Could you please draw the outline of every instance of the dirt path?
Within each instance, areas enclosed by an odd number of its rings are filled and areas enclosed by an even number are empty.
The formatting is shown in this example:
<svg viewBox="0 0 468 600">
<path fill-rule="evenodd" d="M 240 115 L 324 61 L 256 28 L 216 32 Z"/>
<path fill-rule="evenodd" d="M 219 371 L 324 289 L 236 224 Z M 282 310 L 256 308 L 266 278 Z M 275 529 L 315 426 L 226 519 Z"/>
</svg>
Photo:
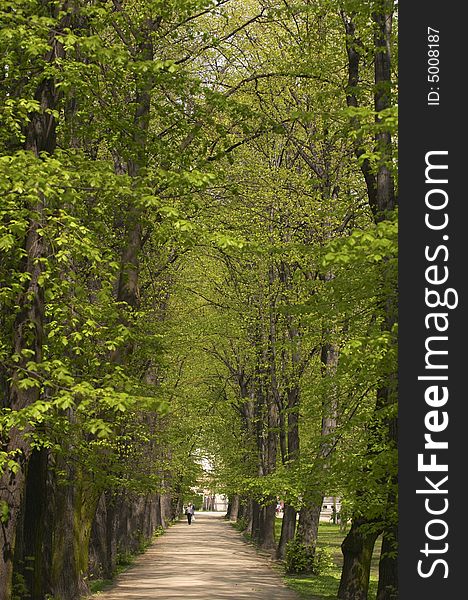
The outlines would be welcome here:
<svg viewBox="0 0 468 600">
<path fill-rule="evenodd" d="M 145 554 L 138 558 L 134 566 L 117 578 L 116 585 L 109 591 L 92 596 L 93 600 L 154 600 L 158 599 L 171 600 L 213 600 L 229 598 L 235 600 L 298 600 L 298 596 L 292 591 L 285 587 L 281 579 L 269 566 L 267 561 L 259 556 L 219 514 L 199 513 L 190 527 L 186 522 L 178 523 L 169 529 Z"/>
</svg>

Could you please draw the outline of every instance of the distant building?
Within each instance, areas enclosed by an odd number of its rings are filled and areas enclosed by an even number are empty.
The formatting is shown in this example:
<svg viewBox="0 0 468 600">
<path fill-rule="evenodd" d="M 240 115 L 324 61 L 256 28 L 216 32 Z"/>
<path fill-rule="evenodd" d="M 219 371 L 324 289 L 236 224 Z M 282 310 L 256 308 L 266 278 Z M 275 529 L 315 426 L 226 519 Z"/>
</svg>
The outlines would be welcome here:
<svg viewBox="0 0 468 600">
<path fill-rule="evenodd" d="M 210 511 L 215 511 L 226 512 L 228 507 L 228 500 L 225 495 L 217 494 L 211 494 L 208 492 L 204 491 L 203 506 L 203 510 Z"/>
<path fill-rule="evenodd" d="M 341 508 L 341 499 L 337 497 L 324 497 L 321 510 L 320 517 L 320 521 L 327 522 L 333 521 L 333 516 L 335 513 L 335 516 L 340 512 Z"/>
<path fill-rule="evenodd" d="M 320 515 L 320 521 L 325 522 L 333 522 L 338 523 L 337 515 L 339 515 L 341 508 L 341 498 L 335 497 L 324 497 L 322 504 Z M 277 502 L 276 513 L 278 517 L 282 518 L 284 509 L 284 501 L 279 498 Z M 296 516 L 299 520 L 299 511 Z M 335 514 L 335 519 L 332 518 Z"/>
<path fill-rule="evenodd" d="M 202 457 L 198 461 L 203 468 L 204 474 L 198 483 L 198 486 L 192 490 L 203 497 L 202 510 L 206 511 L 227 512 L 228 506 L 228 499 L 226 495 L 215 493 L 211 486 L 213 466 L 210 460 L 206 457 Z"/>
</svg>

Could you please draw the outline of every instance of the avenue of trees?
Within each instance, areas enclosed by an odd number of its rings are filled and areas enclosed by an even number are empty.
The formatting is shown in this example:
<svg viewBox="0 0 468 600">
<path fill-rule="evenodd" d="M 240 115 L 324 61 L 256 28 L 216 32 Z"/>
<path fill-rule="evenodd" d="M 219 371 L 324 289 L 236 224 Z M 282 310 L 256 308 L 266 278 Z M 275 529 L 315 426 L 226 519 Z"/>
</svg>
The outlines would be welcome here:
<svg viewBox="0 0 468 600">
<path fill-rule="evenodd" d="M 397 600 L 397 355 L 396 7 L 390 0 L 0 0 L 0 537 L 0 600 L 77 600 L 88 592 L 90 578 L 111 578 L 120 555 L 132 552 L 181 513 L 182 505 L 202 475 L 201 458 L 210 459 L 212 486 L 229 497 L 228 517 L 245 527 L 257 544 L 284 559 L 292 541 L 313 557 L 323 496 L 340 496 L 351 524 L 344 541 L 339 600 L 367 600 L 374 541 L 382 534 L 377 600 Z M 278 540 L 274 529 L 277 497 L 286 502 Z"/>
</svg>

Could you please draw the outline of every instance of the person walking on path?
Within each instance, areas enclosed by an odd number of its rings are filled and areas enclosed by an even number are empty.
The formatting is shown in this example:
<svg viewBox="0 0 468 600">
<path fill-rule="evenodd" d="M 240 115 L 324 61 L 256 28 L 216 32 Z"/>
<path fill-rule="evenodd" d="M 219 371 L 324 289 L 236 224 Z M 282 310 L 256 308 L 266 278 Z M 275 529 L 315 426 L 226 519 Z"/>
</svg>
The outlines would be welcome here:
<svg viewBox="0 0 468 600">
<path fill-rule="evenodd" d="M 89 600 L 293 600 L 301 600 L 296 592 L 286 587 L 282 578 L 271 566 L 271 560 L 257 553 L 220 513 L 196 511 L 197 528 L 187 527 L 187 522 L 183 519 L 166 530 L 143 555 L 138 556 L 131 569 L 119 575 L 111 588 L 93 596 Z"/>
<path fill-rule="evenodd" d="M 188 525 L 191 525 L 192 519 L 195 511 L 194 507 L 192 503 L 189 503 L 187 507 L 186 512 L 187 517 Z"/>
</svg>

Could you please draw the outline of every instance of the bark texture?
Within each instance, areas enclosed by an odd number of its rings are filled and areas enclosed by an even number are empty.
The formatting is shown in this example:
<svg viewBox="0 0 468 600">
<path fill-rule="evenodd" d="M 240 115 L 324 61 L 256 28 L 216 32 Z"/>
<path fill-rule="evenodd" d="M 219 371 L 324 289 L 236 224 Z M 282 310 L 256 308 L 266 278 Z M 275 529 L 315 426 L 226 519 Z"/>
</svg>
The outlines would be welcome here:
<svg viewBox="0 0 468 600">
<path fill-rule="evenodd" d="M 341 579 L 338 594 L 338 600 L 367 600 L 368 594 L 371 560 L 374 547 L 379 532 L 375 531 L 371 532 L 368 529 L 369 523 L 364 519 L 354 519 L 350 530 L 342 544 L 342 549 L 344 560 Z"/>
</svg>

